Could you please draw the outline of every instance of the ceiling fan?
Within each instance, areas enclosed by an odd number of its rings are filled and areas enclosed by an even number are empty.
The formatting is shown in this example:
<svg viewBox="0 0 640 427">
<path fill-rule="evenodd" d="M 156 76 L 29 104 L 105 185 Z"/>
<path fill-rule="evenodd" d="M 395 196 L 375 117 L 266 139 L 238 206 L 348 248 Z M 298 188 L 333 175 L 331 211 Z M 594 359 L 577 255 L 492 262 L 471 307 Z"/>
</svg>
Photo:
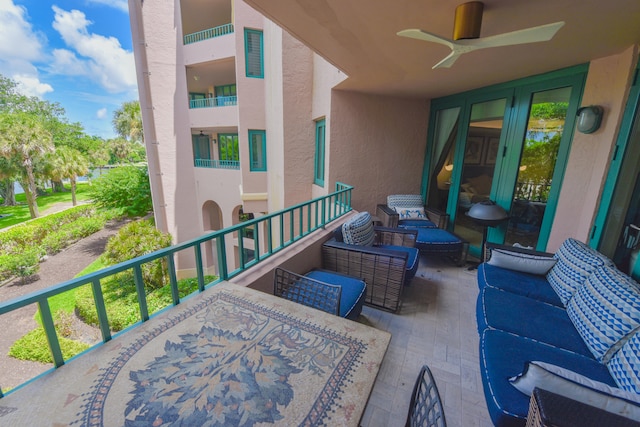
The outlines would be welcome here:
<svg viewBox="0 0 640 427">
<path fill-rule="evenodd" d="M 466 53 L 481 49 L 531 43 L 547 41 L 552 39 L 556 33 L 565 23 L 563 21 L 486 37 L 480 37 L 483 10 L 484 4 L 479 1 L 472 1 L 460 5 L 456 8 L 452 40 L 420 29 L 408 29 L 400 31 L 396 35 L 441 44 L 447 46 L 452 50 L 449 55 L 431 68 L 450 68 L 460 56 Z"/>
</svg>

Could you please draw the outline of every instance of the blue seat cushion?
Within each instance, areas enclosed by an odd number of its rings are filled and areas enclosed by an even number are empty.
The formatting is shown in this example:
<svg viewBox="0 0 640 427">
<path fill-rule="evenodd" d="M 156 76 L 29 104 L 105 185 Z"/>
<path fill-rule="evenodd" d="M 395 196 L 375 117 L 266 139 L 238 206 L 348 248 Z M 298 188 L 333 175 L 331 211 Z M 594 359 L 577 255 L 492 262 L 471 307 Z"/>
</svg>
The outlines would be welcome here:
<svg viewBox="0 0 640 427">
<path fill-rule="evenodd" d="M 485 287 L 479 294 L 477 310 L 477 318 L 479 333 L 488 328 L 498 329 L 548 344 L 590 357 L 592 354 L 579 333 L 575 328 L 565 309 L 523 296 L 511 293 L 493 287 Z"/>
<path fill-rule="evenodd" d="M 524 426 L 526 422 L 529 406 L 529 397 L 518 390 L 510 383 L 509 379 L 523 372 L 528 361 L 541 361 L 565 368 L 592 379 L 616 387 L 615 382 L 604 365 L 591 358 L 499 330 L 487 329 L 481 334 L 480 347 L 480 369 L 488 410 L 494 424 L 499 427 Z"/>
<path fill-rule="evenodd" d="M 339 312 L 340 316 L 353 320 L 357 319 L 361 312 L 365 298 L 366 290 L 366 285 L 364 281 L 360 279 L 340 273 L 318 269 L 309 272 L 304 276 L 323 282 L 340 286 L 342 290 L 340 300 L 340 308 Z"/>
<path fill-rule="evenodd" d="M 498 288 L 506 291 L 521 295 L 564 308 L 564 304 L 544 276 L 537 275 L 515 271 L 483 263 L 478 268 L 477 274 L 478 284 L 481 290 L 487 286 Z"/>
<path fill-rule="evenodd" d="M 418 234 L 416 240 L 416 247 L 421 251 L 437 254 L 452 254 L 461 253 L 463 249 L 463 241 L 449 231 L 437 228 L 417 228 Z"/>
<path fill-rule="evenodd" d="M 433 222 L 427 219 L 400 219 L 398 222 L 398 227 L 403 228 L 437 228 L 437 225 Z"/>
<path fill-rule="evenodd" d="M 390 250 L 404 252 L 408 254 L 405 276 L 405 284 L 408 284 L 410 280 L 414 277 L 417 271 L 419 263 L 419 251 L 414 247 L 401 246 L 391 245 L 376 245 L 376 247 Z"/>
</svg>

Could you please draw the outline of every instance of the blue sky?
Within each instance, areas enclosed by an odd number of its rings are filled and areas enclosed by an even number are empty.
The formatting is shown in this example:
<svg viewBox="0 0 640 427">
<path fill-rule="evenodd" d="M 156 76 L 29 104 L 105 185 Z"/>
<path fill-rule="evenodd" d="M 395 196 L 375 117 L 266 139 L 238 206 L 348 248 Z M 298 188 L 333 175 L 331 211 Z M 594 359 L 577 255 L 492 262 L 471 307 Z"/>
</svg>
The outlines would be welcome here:
<svg viewBox="0 0 640 427">
<path fill-rule="evenodd" d="M 65 110 L 68 121 L 81 123 L 87 134 L 108 138 L 116 136 L 111 124 L 113 113 L 124 102 L 138 99 L 134 60 L 131 39 L 127 0 L 0 0 L 0 74 L 19 83 L 21 92 L 46 100 L 59 103 Z"/>
</svg>

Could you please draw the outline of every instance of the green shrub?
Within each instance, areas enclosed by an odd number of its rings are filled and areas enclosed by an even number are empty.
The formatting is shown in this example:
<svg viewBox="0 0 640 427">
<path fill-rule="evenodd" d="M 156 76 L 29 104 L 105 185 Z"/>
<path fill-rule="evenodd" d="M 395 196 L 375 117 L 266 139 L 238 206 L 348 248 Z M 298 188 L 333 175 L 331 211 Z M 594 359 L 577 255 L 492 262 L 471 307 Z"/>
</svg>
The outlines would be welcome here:
<svg viewBox="0 0 640 427">
<path fill-rule="evenodd" d="M 95 180 L 93 184 L 92 193 L 93 200 L 98 206 L 106 208 L 116 208 L 121 210 L 131 217 L 144 215 L 152 209 L 151 193 L 147 169 L 134 166 L 123 166 L 111 170 L 110 172 Z"/>
<path fill-rule="evenodd" d="M 130 223 L 122 227 L 117 234 L 111 237 L 108 242 L 102 257 L 105 263 L 111 265 L 117 264 L 155 251 L 171 245 L 171 235 L 158 231 L 150 220 L 138 220 Z M 152 289 L 160 288 L 166 284 L 166 260 L 164 258 L 148 262 L 142 265 L 142 274 L 145 285 Z M 133 274 L 129 271 L 122 274 Z"/>
<path fill-rule="evenodd" d="M 9 356 L 22 360 L 26 360 L 35 361 L 43 363 L 52 363 L 53 361 L 44 329 L 40 327 L 28 333 L 15 342 L 11 347 L 9 351 Z M 59 342 L 64 359 L 67 360 L 76 355 L 89 348 L 91 346 L 85 343 L 68 339 L 63 336 L 59 336 Z"/>
<path fill-rule="evenodd" d="M 119 331 L 140 321 L 140 315 L 135 284 L 131 276 L 119 275 L 121 276 L 112 276 L 104 279 L 101 284 L 111 331 Z M 77 289 L 75 294 L 76 302 L 76 313 L 84 322 L 95 326 L 99 325 L 92 291 L 90 287 L 84 286 Z M 170 285 L 166 285 L 161 288 L 153 290 L 147 293 L 147 306 L 150 314 L 167 307 L 173 303 Z M 191 278 L 178 281 L 179 296 L 182 298 L 198 290 L 197 278 Z M 205 282 L 209 283 L 217 279 L 217 276 L 205 276 Z"/>
<path fill-rule="evenodd" d="M 10 254 L 0 256 L 0 275 L 6 278 L 12 276 L 21 277 L 24 283 L 25 279 L 35 274 L 39 271 L 39 263 L 43 253 L 39 247 L 33 247 L 29 248 L 25 248 L 18 254 Z"/>
</svg>

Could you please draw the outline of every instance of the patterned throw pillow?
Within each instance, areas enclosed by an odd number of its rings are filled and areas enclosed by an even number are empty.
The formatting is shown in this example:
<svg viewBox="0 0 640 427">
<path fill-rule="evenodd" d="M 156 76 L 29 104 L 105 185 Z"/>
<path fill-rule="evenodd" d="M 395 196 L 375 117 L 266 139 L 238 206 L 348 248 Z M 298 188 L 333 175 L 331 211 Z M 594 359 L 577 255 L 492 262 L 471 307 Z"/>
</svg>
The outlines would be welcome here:
<svg viewBox="0 0 640 427">
<path fill-rule="evenodd" d="M 629 277 L 616 269 L 609 267 L 603 267 L 596 270 L 576 292 L 567 305 L 567 314 L 594 356 L 603 363 L 607 363 L 612 356 L 640 326 L 640 292 L 639 285 Z"/>
<path fill-rule="evenodd" d="M 618 385 L 622 389 L 640 394 L 640 332 L 633 335 L 613 356 L 607 364 L 607 368 Z"/>
<path fill-rule="evenodd" d="M 397 195 L 391 195 L 387 196 L 387 206 L 390 208 L 423 208 L 424 204 L 421 195 L 413 194 L 399 194 Z"/>
<path fill-rule="evenodd" d="M 410 219 L 427 219 L 425 212 L 423 207 L 415 208 L 401 208 L 395 207 L 394 209 L 399 215 L 399 220 Z"/>
<path fill-rule="evenodd" d="M 368 212 L 360 212 L 342 225 L 343 241 L 348 244 L 371 246 L 375 239 L 375 232 L 373 223 L 371 216 Z"/>
<path fill-rule="evenodd" d="M 548 281 L 558 295 L 565 306 L 566 306 L 575 292 L 585 281 L 595 269 L 606 265 L 613 266 L 613 262 L 603 255 L 581 242 L 572 238 L 567 238 L 555 254 L 558 261 L 549 272 L 546 277 Z"/>
</svg>

